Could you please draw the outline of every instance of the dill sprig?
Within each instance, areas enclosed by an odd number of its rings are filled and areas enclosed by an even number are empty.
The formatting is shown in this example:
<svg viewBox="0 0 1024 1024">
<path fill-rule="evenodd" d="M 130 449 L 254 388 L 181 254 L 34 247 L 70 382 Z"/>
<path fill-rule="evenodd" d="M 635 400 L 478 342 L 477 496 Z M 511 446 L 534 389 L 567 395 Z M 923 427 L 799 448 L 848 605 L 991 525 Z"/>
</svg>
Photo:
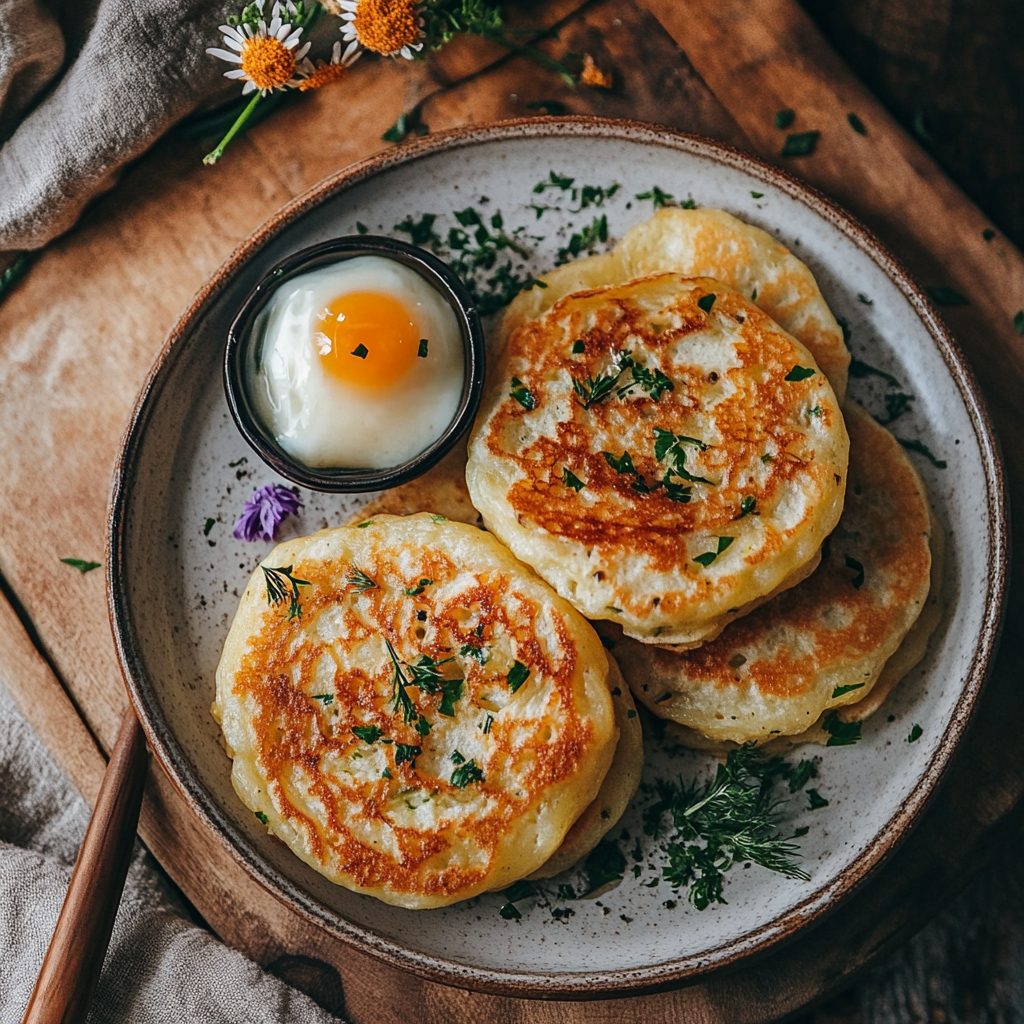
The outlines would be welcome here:
<svg viewBox="0 0 1024 1024">
<path fill-rule="evenodd" d="M 613 357 L 613 372 L 581 379 L 572 377 L 573 388 L 578 400 L 584 409 L 588 409 L 594 404 L 609 395 L 615 388 L 626 369 L 632 365 L 632 361 L 628 352 L 621 352 Z"/>
<path fill-rule="evenodd" d="M 397 655 L 390 641 L 386 640 L 386 645 L 393 668 L 392 695 L 393 710 L 397 713 L 401 711 L 405 724 L 411 724 L 417 717 L 417 713 L 412 701 L 408 694 L 407 689 L 412 683 L 405 675 Z"/>
<path fill-rule="evenodd" d="M 308 581 L 302 580 L 292 575 L 293 566 L 283 567 L 269 567 L 260 565 L 265 577 L 267 600 L 268 604 L 276 606 L 287 600 L 289 604 L 288 619 L 298 618 L 301 614 L 299 587 L 313 585 Z"/>
<path fill-rule="evenodd" d="M 645 832 L 656 837 L 660 833 L 665 815 L 669 816 L 674 830 L 665 849 L 670 863 L 661 872 L 674 889 L 689 887 L 688 900 L 700 911 L 713 902 L 726 903 L 722 895 L 723 875 L 737 862 L 750 861 L 789 877 L 807 880 L 810 876 L 795 861 L 800 848 L 790 840 L 805 834 L 802 830 L 785 837 L 777 827 L 782 801 L 773 794 L 776 781 L 790 777 L 794 769 L 781 758 L 769 756 L 747 744 L 730 752 L 725 763 L 718 766 L 715 776 L 703 784 L 663 781 L 657 784 L 658 800 L 645 811 Z"/>
<path fill-rule="evenodd" d="M 354 568 L 346 578 L 346 584 L 352 587 L 355 592 L 362 593 L 374 589 L 378 589 L 378 583 L 364 572 Z"/>
</svg>

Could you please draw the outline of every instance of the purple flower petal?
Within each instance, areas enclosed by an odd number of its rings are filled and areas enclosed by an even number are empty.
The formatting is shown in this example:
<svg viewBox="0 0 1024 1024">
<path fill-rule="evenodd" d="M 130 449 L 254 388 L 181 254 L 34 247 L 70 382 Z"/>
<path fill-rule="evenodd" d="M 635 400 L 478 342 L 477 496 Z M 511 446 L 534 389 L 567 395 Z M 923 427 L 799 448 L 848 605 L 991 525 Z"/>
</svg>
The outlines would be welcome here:
<svg viewBox="0 0 1024 1024">
<path fill-rule="evenodd" d="M 234 536 L 245 541 L 253 541 L 258 539 L 273 540 L 278 526 L 289 515 L 295 514 L 304 506 L 296 489 L 291 489 L 279 484 L 271 484 L 257 489 L 246 503 L 240 516 L 234 524 Z"/>
</svg>

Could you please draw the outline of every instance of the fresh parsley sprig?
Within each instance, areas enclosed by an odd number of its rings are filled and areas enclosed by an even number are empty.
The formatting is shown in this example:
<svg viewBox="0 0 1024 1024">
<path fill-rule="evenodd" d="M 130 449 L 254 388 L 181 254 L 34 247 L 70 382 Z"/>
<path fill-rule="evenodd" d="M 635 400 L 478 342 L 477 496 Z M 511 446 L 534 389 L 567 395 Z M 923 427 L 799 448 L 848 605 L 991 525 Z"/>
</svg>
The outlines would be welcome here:
<svg viewBox="0 0 1024 1024">
<path fill-rule="evenodd" d="M 265 577 L 267 601 L 269 605 L 277 606 L 285 601 L 289 601 L 288 620 L 301 616 L 301 609 L 299 587 L 313 585 L 308 581 L 300 579 L 292 575 L 293 565 L 285 567 L 269 567 L 260 565 Z"/>
</svg>

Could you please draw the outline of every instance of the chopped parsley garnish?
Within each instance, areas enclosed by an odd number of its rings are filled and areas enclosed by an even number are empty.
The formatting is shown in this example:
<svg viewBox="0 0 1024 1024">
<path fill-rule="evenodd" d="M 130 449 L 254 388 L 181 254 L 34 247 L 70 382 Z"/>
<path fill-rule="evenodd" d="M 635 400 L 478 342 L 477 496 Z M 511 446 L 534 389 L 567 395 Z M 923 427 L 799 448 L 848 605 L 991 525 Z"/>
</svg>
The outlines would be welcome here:
<svg viewBox="0 0 1024 1024">
<path fill-rule="evenodd" d="M 695 447 L 702 451 L 707 451 L 709 446 L 698 439 L 683 435 L 676 435 L 671 431 L 655 425 L 654 429 L 655 441 L 655 456 L 658 461 L 665 461 L 666 457 L 674 447 L 687 445 Z"/>
<path fill-rule="evenodd" d="M 462 753 L 456 749 L 450 755 L 450 759 L 454 765 L 459 765 L 465 763 L 466 759 Z"/>
<path fill-rule="evenodd" d="M 712 481 L 692 474 L 685 468 L 687 446 L 697 447 L 700 451 L 708 451 L 708 445 L 698 439 L 674 433 L 659 426 L 654 426 L 655 441 L 654 448 L 655 457 L 658 461 L 665 462 L 668 468 L 664 482 L 667 492 L 669 491 L 670 477 L 675 476 L 688 483 L 701 483 L 712 485 Z M 683 488 L 681 493 L 686 496 L 675 497 L 669 493 L 673 500 L 689 501 L 689 488 Z"/>
<path fill-rule="evenodd" d="M 269 821 L 268 816 L 264 812 L 260 811 L 254 812 L 256 818 L 264 825 L 268 825 Z"/>
<path fill-rule="evenodd" d="M 853 585 L 857 590 L 863 585 L 865 578 L 865 574 L 863 564 L 853 557 L 846 555 L 844 559 L 846 567 L 852 570 L 855 574 L 852 580 Z"/>
<path fill-rule="evenodd" d="M 499 910 L 499 915 L 506 920 L 520 920 L 522 915 L 518 909 L 511 903 L 505 903 Z"/>
<path fill-rule="evenodd" d="M 723 874 L 736 863 L 753 862 L 792 878 L 807 880 L 810 876 L 795 864 L 798 848 L 777 827 L 779 803 L 773 793 L 773 782 L 794 772 L 781 758 L 771 758 L 749 745 L 730 751 L 724 764 L 718 766 L 714 777 L 701 785 L 660 781 L 657 785 L 658 800 L 644 812 L 646 834 L 657 837 L 667 814 L 675 830 L 665 848 L 669 862 L 661 873 L 674 889 L 688 887 L 689 901 L 700 911 L 714 902 L 722 903 Z"/>
<path fill-rule="evenodd" d="M 571 350 L 572 354 L 580 354 L 584 353 L 586 348 L 585 343 L 581 340 L 576 340 L 573 344 Z"/>
<path fill-rule="evenodd" d="M 885 425 L 891 423 L 909 410 L 909 404 L 915 400 L 915 396 L 900 392 L 890 393 L 885 394 L 886 418 L 874 417 L 880 424 Z"/>
<path fill-rule="evenodd" d="M 542 289 L 546 289 L 549 287 L 548 283 L 541 279 L 537 278 L 534 278 L 527 283 L 523 290 L 528 291 L 536 287 Z"/>
<path fill-rule="evenodd" d="M 378 584 L 364 572 L 357 569 L 353 569 L 346 578 L 345 582 L 359 593 L 374 589 L 378 589 Z"/>
<path fill-rule="evenodd" d="M 763 193 L 754 191 L 750 192 L 751 197 L 755 199 L 761 199 L 764 195 Z"/>
<path fill-rule="evenodd" d="M 847 115 L 848 122 L 853 130 L 860 135 L 866 135 L 867 133 L 866 128 L 862 121 L 857 114 L 853 112 L 849 112 Z"/>
<path fill-rule="evenodd" d="M 349 354 L 358 358 L 363 359 L 367 356 L 368 350 L 366 346 L 361 343 Z"/>
<path fill-rule="evenodd" d="M 710 313 L 711 310 L 716 300 L 716 296 L 714 293 L 710 293 L 697 300 L 697 306 L 706 313 Z"/>
<path fill-rule="evenodd" d="M 582 230 L 571 235 L 568 245 L 559 249 L 556 260 L 556 265 L 561 265 L 576 257 L 582 252 L 592 249 L 599 243 L 607 243 L 608 233 L 607 215 L 603 214 L 599 217 L 595 217 L 589 225 L 584 226 Z"/>
<path fill-rule="evenodd" d="M 381 778 L 388 779 L 392 779 L 392 774 L 388 768 L 385 768 L 381 774 Z"/>
<path fill-rule="evenodd" d="M 395 743 L 395 761 L 396 767 L 406 762 L 411 762 L 411 767 L 415 768 L 415 760 L 422 752 L 421 746 L 399 743 Z"/>
<path fill-rule="evenodd" d="M 623 353 L 620 359 L 623 368 L 629 367 L 631 374 L 631 381 L 617 390 L 618 398 L 624 398 L 634 387 L 639 386 L 654 402 L 658 402 L 665 391 L 674 391 L 674 383 L 658 368 L 651 370 L 644 366 L 634 362 L 628 353 Z"/>
<path fill-rule="evenodd" d="M 836 711 L 830 711 L 822 722 L 822 728 L 830 736 L 825 746 L 838 746 L 853 745 L 861 739 L 862 724 L 858 722 L 844 722 L 840 720 Z"/>
<path fill-rule="evenodd" d="M 435 582 L 431 579 L 427 578 L 421 578 L 418 583 L 412 587 L 403 589 L 403 593 L 407 596 L 417 596 L 422 593 L 426 586 L 431 585 Z"/>
<path fill-rule="evenodd" d="M 100 567 L 102 563 L 93 561 L 88 561 L 75 558 L 61 558 L 60 561 L 78 570 L 83 574 L 87 573 L 95 569 Z"/>
<path fill-rule="evenodd" d="M 566 191 L 572 188 L 575 178 L 559 175 L 555 171 L 549 170 L 549 180 L 537 183 L 532 190 L 534 194 L 541 194 L 548 189 L 556 188 L 562 191 Z"/>
<path fill-rule="evenodd" d="M 990 242 L 994 239 L 996 235 L 996 231 L 991 228 L 987 228 L 982 230 L 982 237 L 986 242 Z"/>
<path fill-rule="evenodd" d="M 817 776 L 817 769 L 813 761 L 809 760 L 801 760 L 798 764 L 790 769 L 785 777 L 788 779 L 789 792 L 794 793 L 801 789 L 812 778 Z"/>
<path fill-rule="evenodd" d="M 784 380 L 790 382 L 795 382 L 807 379 L 815 375 L 816 371 L 812 368 L 808 368 L 796 365 L 786 374 Z"/>
<path fill-rule="evenodd" d="M 439 667 L 452 661 L 451 657 L 437 661 L 428 655 L 423 654 L 413 663 L 407 665 L 411 683 L 430 695 L 438 692 L 444 681 Z"/>
<path fill-rule="evenodd" d="M 415 727 L 417 732 L 421 736 L 427 736 L 431 730 L 431 726 L 428 720 L 421 714 L 419 717 Z"/>
<path fill-rule="evenodd" d="M 213 518 L 207 518 L 203 530 L 203 534 L 208 537 L 210 532 L 217 521 Z"/>
<path fill-rule="evenodd" d="M 693 561 L 700 564 L 707 569 L 717 558 L 721 554 L 732 544 L 735 538 L 723 536 L 718 538 L 716 551 L 706 552 L 695 557 Z"/>
<path fill-rule="evenodd" d="M 358 234 L 363 235 L 367 234 L 369 230 L 365 224 L 359 221 L 356 222 L 356 227 Z"/>
<path fill-rule="evenodd" d="M 902 447 L 908 450 L 922 455 L 926 458 L 938 469 L 947 469 L 947 461 L 938 459 L 926 445 L 919 439 L 906 439 L 897 437 L 896 439 Z"/>
<path fill-rule="evenodd" d="M 781 152 L 781 157 L 794 157 L 811 155 L 815 150 L 821 132 L 813 130 L 788 135 Z"/>
<path fill-rule="evenodd" d="M 578 894 L 580 898 L 591 895 L 622 880 L 626 866 L 626 858 L 616 843 L 604 838 L 584 860 L 583 871 L 586 881 L 583 891 Z"/>
<path fill-rule="evenodd" d="M 857 684 L 849 684 L 835 687 L 832 693 L 832 699 L 835 699 L 847 693 L 855 691 L 861 688 L 866 684 L 862 683 L 859 683 Z"/>
<path fill-rule="evenodd" d="M 923 729 L 919 724 L 915 723 L 912 728 L 907 738 L 907 743 L 915 743 L 923 734 Z"/>
<path fill-rule="evenodd" d="M 510 692 L 514 694 L 526 681 L 530 674 L 530 669 L 520 661 L 516 660 L 507 675 L 507 681 Z"/>
<path fill-rule="evenodd" d="M 431 243 L 438 246 L 442 244 L 440 237 L 433 231 L 433 226 L 437 218 L 435 214 L 425 213 L 419 221 L 413 221 L 411 216 L 407 216 L 404 220 L 394 226 L 394 230 L 409 234 L 411 243 L 418 246 L 424 246 Z"/>
<path fill-rule="evenodd" d="M 360 529 L 368 527 L 374 524 L 374 520 L 370 519 L 362 522 L 358 524 L 356 528 L 360 528 Z"/>
<path fill-rule="evenodd" d="M 667 473 L 662 483 L 667 497 L 671 500 L 681 503 L 689 503 L 692 497 L 692 487 L 672 481 L 670 475 Z"/>
<path fill-rule="evenodd" d="M 518 377 L 513 377 L 511 381 L 511 389 L 508 395 L 516 400 L 522 407 L 528 411 L 532 411 L 536 406 L 536 401 L 533 395 Z"/>
<path fill-rule="evenodd" d="M 1016 313 L 1013 318 L 1013 324 L 1017 334 L 1024 336 L 1024 309 Z"/>
<path fill-rule="evenodd" d="M 950 286 L 933 286 L 924 288 L 927 294 L 935 303 L 941 305 L 955 306 L 970 305 L 969 300 Z"/>
<path fill-rule="evenodd" d="M 466 643 L 459 648 L 459 654 L 464 657 L 469 657 L 476 661 L 482 666 L 486 664 L 489 659 L 489 655 L 484 647 Z"/>
<path fill-rule="evenodd" d="M 865 305 L 869 306 L 873 306 L 873 300 L 863 293 L 859 292 L 857 295 L 858 301 Z"/>
<path fill-rule="evenodd" d="M 817 810 L 829 806 L 829 801 L 820 795 L 817 789 L 812 788 L 805 791 L 808 798 L 810 810 Z"/>
<path fill-rule="evenodd" d="M 655 210 L 670 206 L 676 205 L 675 198 L 672 194 L 666 192 L 657 186 L 653 186 L 650 190 L 635 195 L 636 200 L 650 200 Z"/>
<path fill-rule="evenodd" d="M 637 472 L 631 456 L 628 451 L 624 451 L 622 455 L 617 458 L 612 452 L 602 451 L 602 455 L 609 466 L 619 474 L 636 476 Z"/>
<path fill-rule="evenodd" d="M 756 508 L 756 497 L 749 495 L 742 497 L 740 504 L 740 512 L 738 518 L 743 518 L 748 515 L 755 514 Z"/>
<path fill-rule="evenodd" d="M 311 699 L 321 701 L 325 707 L 333 704 L 335 698 L 333 693 L 325 693 L 323 694 L 317 694 L 311 695 Z"/>
<path fill-rule="evenodd" d="M 796 114 L 793 109 L 784 109 L 776 112 L 774 116 L 774 123 L 776 128 L 783 130 L 791 126 L 795 120 Z"/>
<path fill-rule="evenodd" d="M 352 733 L 359 739 L 368 744 L 373 744 L 383 735 L 383 731 L 379 727 L 372 725 L 367 726 L 356 726 L 351 729 Z"/>
<path fill-rule="evenodd" d="M 441 699 L 438 708 L 439 713 L 447 717 L 455 717 L 455 703 L 462 697 L 463 679 L 458 678 L 442 682 L 440 687 Z"/>
<path fill-rule="evenodd" d="M 484 771 L 475 763 L 475 759 L 470 759 L 454 769 L 450 778 L 451 784 L 459 789 L 463 789 L 469 784 L 475 782 L 480 782 L 484 780 Z"/>
<path fill-rule="evenodd" d="M 429 340 L 424 338 L 419 340 L 417 355 L 420 358 L 425 358 L 428 356 Z"/>
<path fill-rule="evenodd" d="M 565 466 L 563 466 L 562 477 L 563 484 L 577 492 L 579 492 L 585 486 L 584 482 L 581 480 Z"/>
<path fill-rule="evenodd" d="M 308 581 L 302 580 L 292 575 L 293 566 L 274 568 L 260 565 L 265 577 L 267 600 L 268 604 L 276 606 L 287 600 L 289 602 L 288 619 L 298 618 L 301 614 L 299 587 L 313 585 Z"/>
<path fill-rule="evenodd" d="M 490 733 L 492 727 L 494 722 L 494 717 L 490 713 L 486 717 L 482 730 L 485 735 Z"/>
<path fill-rule="evenodd" d="M 622 352 L 615 357 L 614 365 L 615 373 L 600 374 L 594 378 L 580 379 L 573 377 L 573 388 L 578 400 L 584 409 L 589 409 L 591 405 L 606 397 L 614 389 L 623 373 L 632 363 L 628 353 Z"/>
<path fill-rule="evenodd" d="M 605 201 L 615 195 L 621 187 L 619 183 L 614 183 L 608 187 L 584 185 L 572 190 L 573 201 L 578 201 L 580 205 L 575 209 L 569 209 L 573 213 L 578 213 L 591 206 L 603 206 Z"/>
<path fill-rule="evenodd" d="M 849 368 L 849 376 L 856 378 L 864 378 L 870 376 L 878 376 L 887 382 L 890 386 L 897 387 L 901 386 L 900 381 L 892 375 L 859 359 L 852 358 Z"/>
<path fill-rule="evenodd" d="M 447 517 L 443 515 L 434 513 L 429 513 L 430 517 L 433 522 L 438 523 L 447 521 Z"/>
</svg>

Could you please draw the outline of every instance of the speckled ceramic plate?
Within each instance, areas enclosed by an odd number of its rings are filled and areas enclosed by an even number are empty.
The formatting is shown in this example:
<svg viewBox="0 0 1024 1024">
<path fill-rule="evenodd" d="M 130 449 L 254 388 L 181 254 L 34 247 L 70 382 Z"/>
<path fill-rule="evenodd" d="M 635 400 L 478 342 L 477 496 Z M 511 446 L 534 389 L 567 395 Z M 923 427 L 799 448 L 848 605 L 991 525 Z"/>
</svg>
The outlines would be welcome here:
<svg viewBox="0 0 1024 1024">
<path fill-rule="evenodd" d="M 1006 533 L 997 450 L 975 385 L 955 346 L 920 292 L 880 244 L 848 215 L 796 180 L 730 148 L 668 130 L 584 118 L 513 123 L 441 134 L 385 153 L 326 180 L 271 218 L 213 277 L 175 328 L 139 400 L 118 468 L 112 504 L 110 572 L 112 617 L 128 688 L 156 755 L 197 814 L 251 874 L 281 899 L 328 931 L 391 963 L 448 983 L 519 995 L 584 998 L 663 985 L 733 965 L 816 923 L 863 880 L 910 828 L 938 784 L 972 714 L 997 638 L 1005 577 Z M 629 864 L 622 884 L 599 898 L 562 903 L 574 913 L 558 917 L 532 899 L 521 902 L 522 920 L 502 920 L 498 893 L 434 911 L 404 911 L 333 885 L 295 858 L 236 798 L 210 706 L 221 646 L 242 587 L 270 546 L 234 540 L 231 525 L 253 488 L 275 480 L 238 435 L 225 402 L 219 366 L 228 326 L 253 284 L 271 265 L 296 250 L 358 228 L 396 235 L 395 225 L 436 213 L 433 229 L 443 237 L 456 223 L 452 212 L 471 206 L 502 219 L 531 255 L 515 258 L 513 273 L 544 271 L 594 213 L 606 214 L 609 242 L 652 212 L 650 202 L 634 198 L 655 186 L 705 207 L 721 207 L 771 232 L 808 263 L 837 316 L 848 321 L 855 355 L 893 375 L 917 401 L 894 426 L 901 437 L 920 440 L 946 468 L 914 455 L 947 536 L 944 617 L 924 660 L 901 684 L 855 746 L 810 750 L 820 759 L 817 786 L 829 806 L 810 811 L 804 797 L 792 800 L 785 827 L 810 829 L 800 842 L 809 882 L 738 865 L 726 876 L 725 902 L 700 912 L 658 878 L 664 854 L 642 833 L 642 793 L 615 833 Z M 283 537 L 346 521 L 364 498 L 305 492 L 305 513 L 282 533 Z M 705 755 L 678 752 L 648 740 L 646 779 L 706 776 L 714 762 Z M 622 186 L 602 209 L 579 212 L 563 193 L 532 191 L 553 170 L 585 184 Z M 852 397 L 880 413 L 887 384 L 877 377 L 851 380 Z M 915 722 L 923 729 L 916 743 L 906 741 Z M 539 218 L 530 204 L 554 205 Z"/>
</svg>

